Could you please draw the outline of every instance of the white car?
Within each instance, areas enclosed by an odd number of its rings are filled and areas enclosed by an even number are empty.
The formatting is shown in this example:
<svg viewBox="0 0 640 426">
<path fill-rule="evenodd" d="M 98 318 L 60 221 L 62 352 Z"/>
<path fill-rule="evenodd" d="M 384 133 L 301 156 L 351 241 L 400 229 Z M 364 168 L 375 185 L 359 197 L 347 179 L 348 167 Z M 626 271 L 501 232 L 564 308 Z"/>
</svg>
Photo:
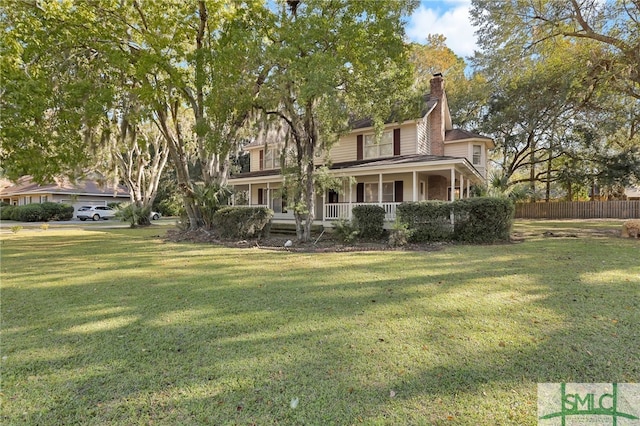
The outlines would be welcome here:
<svg viewBox="0 0 640 426">
<path fill-rule="evenodd" d="M 161 213 L 152 211 L 150 214 L 150 219 L 153 220 L 157 220 L 162 216 Z"/>
<path fill-rule="evenodd" d="M 106 219 L 104 220 L 115 218 L 116 210 L 110 207 L 106 206 L 83 206 L 77 211 L 76 217 L 82 221 L 86 221 L 88 219 L 92 219 L 93 221 L 97 221 L 102 219 Z"/>
</svg>

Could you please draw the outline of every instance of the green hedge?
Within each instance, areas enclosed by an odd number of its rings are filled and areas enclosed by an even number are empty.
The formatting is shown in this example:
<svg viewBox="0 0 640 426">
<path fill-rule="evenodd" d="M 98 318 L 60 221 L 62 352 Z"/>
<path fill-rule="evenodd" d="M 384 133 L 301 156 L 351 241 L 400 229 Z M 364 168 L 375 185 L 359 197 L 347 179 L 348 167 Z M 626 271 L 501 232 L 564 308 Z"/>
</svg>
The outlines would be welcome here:
<svg viewBox="0 0 640 426">
<path fill-rule="evenodd" d="M 70 205 L 50 202 L 40 203 L 36 203 L 18 206 L 4 206 L 0 207 L 0 220 L 10 220 L 27 222 L 52 221 L 68 220 L 72 219 L 74 212 L 74 208 Z"/>
<path fill-rule="evenodd" d="M 68 220 L 72 219 L 74 213 L 74 209 L 72 205 L 57 203 L 49 202 L 45 202 L 41 204 L 44 212 L 45 221 L 53 221 Z"/>
<path fill-rule="evenodd" d="M 408 228 L 411 242 L 455 241 L 473 243 L 490 243 L 509 240 L 515 209 L 513 203 L 508 199 L 488 197 L 478 197 L 454 201 L 453 203 L 438 201 L 416 202 L 403 203 L 397 207 L 398 223 Z M 453 213 L 455 226 L 451 225 L 451 213 Z"/>
<path fill-rule="evenodd" d="M 16 220 L 12 218 L 15 211 L 17 206 L 7 205 L 4 205 L 0 206 L 0 220 Z"/>
<path fill-rule="evenodd" d="M 360 205 L 353 208 L 352 212 L 354 218 L 353 222 L 355 227 L 358 231 L 358 237 L 365 239 L 380 239 L 384 234 L 384 221 L 386 212 L 383 207 L 376 205 Z"/>
<path fill-rule="evenodd" d="M 268 235 L 271 220 L 274 214 L 273 210 L 263 207 L 225 207 L 216 211 L 213 217 L 213 226 L 215 231 L 223 238 L 242 238 L 265 237 Z"/>
<path fill-rule="evenodd" d="M 16 220 L 24 222 L 37 222 L 45 220 L 45 212 L 41 204 L 36 203 L 30 204 L 19 206 L 18 207 L 15 214 L 17 218 Z"/>
<path fill-rule="evenodd" d="M 505 241 L 509 241 L 515 210 L 515 206 L 511 200 L 504 198 L 480 197 L 460 200 L 452 203 L 455 214 L 454 239 L 461 242 L 478 243 L 491 243 Z"/>
<path fill-rule="evenodd" d="M 399 223 L 405 225 L 410 232 L 409 241 L 414 243 L 444 241 L 448 241 L 453 239 L 453 230 L 450 220 L 450 215 L 452 207 L 451 203 L 440 201 L 425 201 L 423 202 L 407 202 L 400 204 L 397 208 L 397 219 Z"/>
</svg>

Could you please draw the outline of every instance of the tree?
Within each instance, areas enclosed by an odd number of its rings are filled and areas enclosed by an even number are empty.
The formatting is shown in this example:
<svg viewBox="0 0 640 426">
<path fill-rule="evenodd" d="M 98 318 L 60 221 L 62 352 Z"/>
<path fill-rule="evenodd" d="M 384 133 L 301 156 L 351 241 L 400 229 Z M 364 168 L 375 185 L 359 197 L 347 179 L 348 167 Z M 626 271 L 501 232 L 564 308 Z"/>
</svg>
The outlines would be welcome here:
<svg viewBox="0 0 640 426">
<path fill-rule="evenodd" d="M 193 2 L 124 2 L 105 0 L 72 3 L 53 1 L 18 2 L 3 10 L 3 54 L 3 80 L 12 82 L 3 92 L 2 159 L 6 160 L 8 173 L 14 177 L 29 171 L 38 178 L 48 178 L 62 173 L 73 174 L 90 163 L 94 150 L 88 149 L 107 142 L 112 117 L 108 116 L 119 96 L 129 95 L 155 124 L 166 141 L 192 229 L 204 225 L 198 201 L 194 195 L 193 180 L 200 181 L 209 186 L 225 186 L 230 164 L 229 157 L 236 151 L 250 116 L 254 101 L 269 70 L 269 65 L 264 60 L 264 32 L 271 16 L 262 2 L 221 2 L 212 0 Z M 192 164 L 197 164 L 200 176 L 191 176 Z M 30 161 L 32 157 L 43 161 Z"/>
<path fill-rule="evenodd" d="M 583 64 L 589 71 L 593 79 L 594 83 L 612 85 L 621 93 L 640 99 L 640 3 L 635 0 L 603 1 L 595 0 L 574 0 L 566 1 L 544 0 L 535 2 L 518 0 L 474 0 L 471 14 L 474 25 L 478 28 L 479 42 L 483 48 L 508 52 L 512 55 L 519 55 L 541 42 L 566 38 L 575 42 L 590 41 L 598 45 L 588 62 Z"/>
<path fill-rule="evenodd" d="M 350 114 L 372 117 L 380 130 L 383 121 L 390 116 L 394 96 L 410 84 L 410 75 L 407 63 L 407 47 L 403 41 L 403 19 L 415 4 L 402 2 L 308 0 L 304 2 L 288 2 L 275 11 L 276 23 L 270 29 L 266 55 L 274 66 L 265 83 L 259 106 L 264 115 L 277 118 L 283 123 L 287 144 L 292 147 L 291 167 L 286 180 L 291 193 L 289 199 L 293 203 L 298 240 L 309 240 L 314 214 L 316 186 L 314 159 L 323 152 L 327 152 L 339 135 L 347 131 Z"/>
<path fill-rule="evenodd" d="M 89 19 L 82 9 L 74 16 L 72 29 L 60 24 L 67 19 L 65 5 L 61 2 L 6 2 L 0 9 L 0 22 L 2 26 L 2 42 L 0 46 L 0 78 L 2 85 L 0 100 L 0 156 L 6 176 L 13 180 L 29 173 L 38 182 L 50 181 L 61 175 L 78 176 L 89 163 L 89 147 L 94 146 L 100 138 L 95 128 L 112 99 L 112 86 L 106 74 L 97 70 L 109 68 L 109 62 L 84 43 L 74 44 L 74 38 L 82 39 L 97 38 L 97 35 L 83 25 L 75 25 L 76 21 L 85 22 Z"/>
<path fill-rule="evenodd" d="M 486 83 L 481 73 L 474 73 L 469 78 L 465 75 L 467 64 L 464 59 L 456 55 L 446 44 L 445 36 L 438 34 L 428 34 L 425 44 L 415 43 L 410 44 L 410 61 L 414 69 L 414 83 L 413 88 L 420 96 L 429 92 L 429 83 L 434 73 L 442 73 L 446 80 L 447 88 L 447 99 L 453 121 L 459 126 L 471 130 L 477 130 L 477 123 L 481 108 L 485 104 L 487 99 Z"/>
<path fill-rule="evenodd" d="M 483 125 L 487 131 L 496 131 L 497 150 L 502 158 L 496 160 L 502 169 L 502 178 L 495 180 L 508 187 L 526 181 L 534 190 L 536 181 L 545 183 L 546 199 L 550 198 L 554 185 L 563 185 L 569 199 L 579 189 L 591 186 L 596 182 L 620 183 L 633 178 L 633 151 L 626 142 L 633 141 L 638 113 L 627 113 L 639 108 L 637 75 L 638 63 L 638 3 L 585 1 L 580 3 L 548 1 L 532 2 L 475 0 L 472 14 L 478 32 L 482 52 L 476 55 L 473 62 L 486 76 L 492 98 Z M 628 173 L 624 179 L 620 173 Z M 523 177 L 522 170 L 529 172 Z"/>
</svg>

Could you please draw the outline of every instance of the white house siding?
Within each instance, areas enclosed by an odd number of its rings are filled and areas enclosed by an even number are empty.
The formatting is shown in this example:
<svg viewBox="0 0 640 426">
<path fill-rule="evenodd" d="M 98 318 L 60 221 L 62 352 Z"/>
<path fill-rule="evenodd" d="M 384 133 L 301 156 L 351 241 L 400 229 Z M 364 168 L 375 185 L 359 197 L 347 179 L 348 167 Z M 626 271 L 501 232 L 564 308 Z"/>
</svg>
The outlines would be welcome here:
<svg viewBox="0 0 640 426">
<path fill-rule="evenodd" d="M 356 160 L 357 156 L 357 137 L 355 133 L 341 137 L 337 143 L 331 148 L 330 153 L 330 157 L 333 163 L 347 162 Z"/>
<path fill-rule="evenodd" d="M 481 175 L 486 178 L 486 163 L 487 159 L 486 152 L 487 152 L 485 142 L 480 140 L 465 140 L 467 141 L 456 143 L 446 143 L 445 145 L 444 154 L 448 156 L 459 157 L 463 157 L 467 159 L 469 163 L 473 164 L 473 145 L 477 145 L 481 146 L 481 157 L 480 164 L 474 166 Z"/>
<path fill-rule="evenodd" d="M 401 131 L 400 136 L 401 151 L 400 152 L 401 155 L 411 155 L 417 153 L 417 138 L 416 123 L 408 123 L 410 124 L 405 124 L 400 127 Z"/>
<path fill-rule="evenodd" d="M 417 137 L 416 146 L 417 154 L 421 154 L 426 155 L 430 154 L 430 132 L 431 134 L 430 126 L 430 122 L 427 116 L 418 122 L 416 130 Z"/>
<path fill-rule="evenodd" d="M 250 163 L 250 172 L 258 171 L 259 169 L 259 149 L 251 149 L 250 151 L 249 149 Z"/>
<path fill-rule="evenodd" d="M 471 162 L 470 154 L 471 144 L 468 142 L 464 142 L 460 143 L 445 143 L 444 150 L 444 155 L 447 156 L 458 157 L 462 157 L 466 158 Z"/>
</svg>

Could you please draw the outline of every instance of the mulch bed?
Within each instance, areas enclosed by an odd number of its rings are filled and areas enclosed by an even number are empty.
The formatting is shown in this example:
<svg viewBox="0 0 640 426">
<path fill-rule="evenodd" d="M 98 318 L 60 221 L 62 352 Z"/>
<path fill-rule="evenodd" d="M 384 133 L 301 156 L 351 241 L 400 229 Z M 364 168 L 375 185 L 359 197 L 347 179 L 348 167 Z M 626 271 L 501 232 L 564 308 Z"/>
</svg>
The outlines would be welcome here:
<svg viewBox="0 0 640 426">
<path fill-rule="evenodd" d="M 268 237 L 260 239 L 232 240 L 222 239 L 210 232 L 203 229 L 191 231 L 168 230 L 165 241 L 176 242 L 207 243 L 219 245 L 231 248 L 246 248 L 279 251 L 320 253 L 327 252 L 355 252 L 378 251 L 437 251 L 449 243 L 417 244 L 409 244 L 403 247 L 390 247 L 386 241 L 374 242 L 358 242 L 351 245 L 346 245 L 334 239 L 326 233 L 321 236 L 314 236 L 310 242 L 298 242 L 293 235 L 272 234 Z M 285 247 L 286 241 L 291 241 L 291 247 Z"/>
</svg>

